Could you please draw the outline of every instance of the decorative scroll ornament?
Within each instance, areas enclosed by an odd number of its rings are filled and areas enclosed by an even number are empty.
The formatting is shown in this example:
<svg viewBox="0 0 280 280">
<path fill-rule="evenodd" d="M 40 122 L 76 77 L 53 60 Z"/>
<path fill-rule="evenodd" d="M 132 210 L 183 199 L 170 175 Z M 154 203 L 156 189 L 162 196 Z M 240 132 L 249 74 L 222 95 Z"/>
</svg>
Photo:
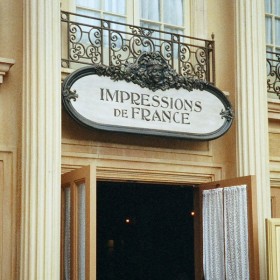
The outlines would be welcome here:
<svg viewBox="0 0 280 280">
<path fill-rule="evenodd" d="M 222 119 L 225 118 L 227 120 L 232 120 L 234 118 L 234 114 L 232 108 L 229 107 L 228 106 L 226 110 L 222 110 L 220 114 Z"/>
<path fill-rule="evenodd" d="M 72 98 L 75 102 L 77 97 L 78 99 L 78 93 L 77 95 L 76 90 L 71 91 L 69 87 L 65 88 L 62 92 L 63 97 L 67 100 L 70 101 Z"/>
<path fill-rule="evenodd" d="M 178 89 L 182 88 L 191 91 L 195 89 L 203 90 L 208 84 L 207 82 L 190 77 L 179 75 L 177 73 L 165 60 L 160 54 L 156 52 L 150 53 L 144 53 L 137 59 L 136 63 L 132 64 L 127 63 L 126 65 L 122 66 L 106 66 L 100 65 L 92 66 L 96 69 L 96 74 L 100 76 L 106 76 L 111 77 L 111 79 L 115 81 L 122 80 L 136 84 L 144 88 L 148 88 L 153 91 L 160 90 L 167 90 L 173 88 Z"/>
</svg>

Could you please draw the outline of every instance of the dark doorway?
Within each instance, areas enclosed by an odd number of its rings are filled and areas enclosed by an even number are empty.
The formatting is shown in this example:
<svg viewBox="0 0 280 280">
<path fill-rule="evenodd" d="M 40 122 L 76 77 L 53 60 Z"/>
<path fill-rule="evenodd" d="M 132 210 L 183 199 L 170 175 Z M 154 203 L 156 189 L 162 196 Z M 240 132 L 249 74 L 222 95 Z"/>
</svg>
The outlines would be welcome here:
<svg viewBox="0 0 280 280">
<path fill-rule="evenodd" d="M 98 182 L 97 189 L 97 280 L 104 280 L 169 280 L 194 279 L 194 265 L 193 218 L 192 214 L 193 208 L 193 187 L 187 187 L 132 183 Z"/>
</svg>

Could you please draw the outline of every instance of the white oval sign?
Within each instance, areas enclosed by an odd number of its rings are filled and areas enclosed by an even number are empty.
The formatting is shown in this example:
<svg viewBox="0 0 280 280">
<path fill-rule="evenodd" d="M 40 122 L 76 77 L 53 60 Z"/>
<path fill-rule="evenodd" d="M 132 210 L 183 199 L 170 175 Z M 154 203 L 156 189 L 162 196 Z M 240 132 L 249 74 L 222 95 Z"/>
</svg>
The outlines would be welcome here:
<svg viewBox="0 0 280 280">
<path fill-rule="evenodd" d="M 175 88 L 152 90 L 133 83 L 122 80 L 114 81 L 110 77 L 98 74 L 97 67 L 86 67 L 71 74 L 65 81 L 63 85 L 63 102 L 70 115 L 76 120 L 89 127 L 105 130 L 168 136 L 191 139 L 206 140 L 214 139 L 221 136 L 228 130 L 232 123 L 233 116 L 230 103 L 220 90 L 210 85 L 204 85 L 203 89 L 194 89 L 190 91 L 183 88 L 175 89 Z"/>
</svg>

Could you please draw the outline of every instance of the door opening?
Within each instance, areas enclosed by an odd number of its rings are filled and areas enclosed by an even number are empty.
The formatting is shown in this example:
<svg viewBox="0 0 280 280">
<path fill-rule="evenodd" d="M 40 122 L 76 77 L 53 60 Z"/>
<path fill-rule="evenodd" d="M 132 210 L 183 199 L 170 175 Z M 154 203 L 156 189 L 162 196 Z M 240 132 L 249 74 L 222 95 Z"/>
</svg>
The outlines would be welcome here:
<svg viewBox="0 0 280 280">
<path fill-rule="evenodd" d="M 194 279 L 194 237 L 193 214 L 193 187 L 133 183 L 107 182 L 97 181 L 97 280 L 136 280 L 189 279 Z"/>
<path fill-rule="evenodd" d="M 251 279 L 259 279 L 258 220 L 256 208 L 257 203 L 255 187 L 255 177 L 249 176 L 213 182 L 193 187 L 186 187 L 144 184 L 97 182 L 96 166 L 90 165 L 62 174 L 61 183 L 61 279 L 137 280 L 142 279 L 152 280 L 163 279 L 200 279 L 204 278 L 223 279 L 216 272 L 229 272 L 236 279 L 248 279 L 248 272 Z M 221 225 L 225 234 L 222 238 L 218 237 L 215 230 L 208 231 L 209 227 L 203 225 L 207 222 L 212 230 L 212 221 L 204 210 L 216 209 L 217 205 L 214 199 L 204 207 L 205 198 L 210 194 L 219 193 L 220 203 L 221 208 L 225 214 Z M 224 253 L 217 254 L 216 247 L 206 239 L 228 244 L 232 240 Z M 244 243 L 238 235 L 243 236 L 245 231 L 248 235 L 246 246 L 248 250 L 244 250 Z M 242 229 L 241 235 L 235 230 L 226 230 L 230 227 Z M 247 226 L 242 226 L 241 220 L 247 216 Z M 210 264 L 204 256 L 208 256 L 211 251 Z M 250 262 L 244 266 L 243 257 Z M 194 207 L 196 216 L 190 215 Z M 212 269 L 216 265 L 223 270 Z M 213 262 L 213 252 L 217 256 Z M 195 278 L 193 272 L 195 263 Z M 96 235 L 98 233 L 98 247 Z M 243 250 L 239 249 L 241 243 Z M 214 232 L 213 239 L 210 235 Z M 216 217 L 211 213 L 210 217 Z"/>
</svg>

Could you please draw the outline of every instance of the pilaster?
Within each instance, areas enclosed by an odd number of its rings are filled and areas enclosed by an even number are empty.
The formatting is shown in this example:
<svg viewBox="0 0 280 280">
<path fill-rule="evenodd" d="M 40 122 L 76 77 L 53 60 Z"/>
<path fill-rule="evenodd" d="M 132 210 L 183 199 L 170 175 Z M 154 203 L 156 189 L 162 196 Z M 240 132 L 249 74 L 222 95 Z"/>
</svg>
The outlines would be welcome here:
<svg viewBox="0 0 280 280">
<path fill-rule="evenodd" d="M 23 51 L 24 59 L 23 64 L 22 128 L 22 161 L 21 165 L 22 171 L 21 234 L 20 279 L 30 280 L 59 279 L 60 265 L 60 191 L 61 131 L 60 70 L 60 0 L 51 1 L 39 0 L 24 0 L 23 7 L 24 20 L 23 33 L 24 42 Z"/>
<path fill-rule="evenodd" d="M 257 193 L 259 246 L 260 260 L 260 279 L 266 279 L 266 247 L 265 224 L 265 219 L 270 217 L 270 196 L 269 173 L 269 157 L 268 134 L 267 98 L 266 87 L 265 33 L 264 10 L 264 0 L 236 0 L 236 9 L 235 13 L 236 25 L 236 60 L 237 96 L 236 115 L 237 125 L 237 144 L 238 172 L 239 176 L 252 175 L 256 175 L 257 183 L 256 189 Z"/>
</svg>

